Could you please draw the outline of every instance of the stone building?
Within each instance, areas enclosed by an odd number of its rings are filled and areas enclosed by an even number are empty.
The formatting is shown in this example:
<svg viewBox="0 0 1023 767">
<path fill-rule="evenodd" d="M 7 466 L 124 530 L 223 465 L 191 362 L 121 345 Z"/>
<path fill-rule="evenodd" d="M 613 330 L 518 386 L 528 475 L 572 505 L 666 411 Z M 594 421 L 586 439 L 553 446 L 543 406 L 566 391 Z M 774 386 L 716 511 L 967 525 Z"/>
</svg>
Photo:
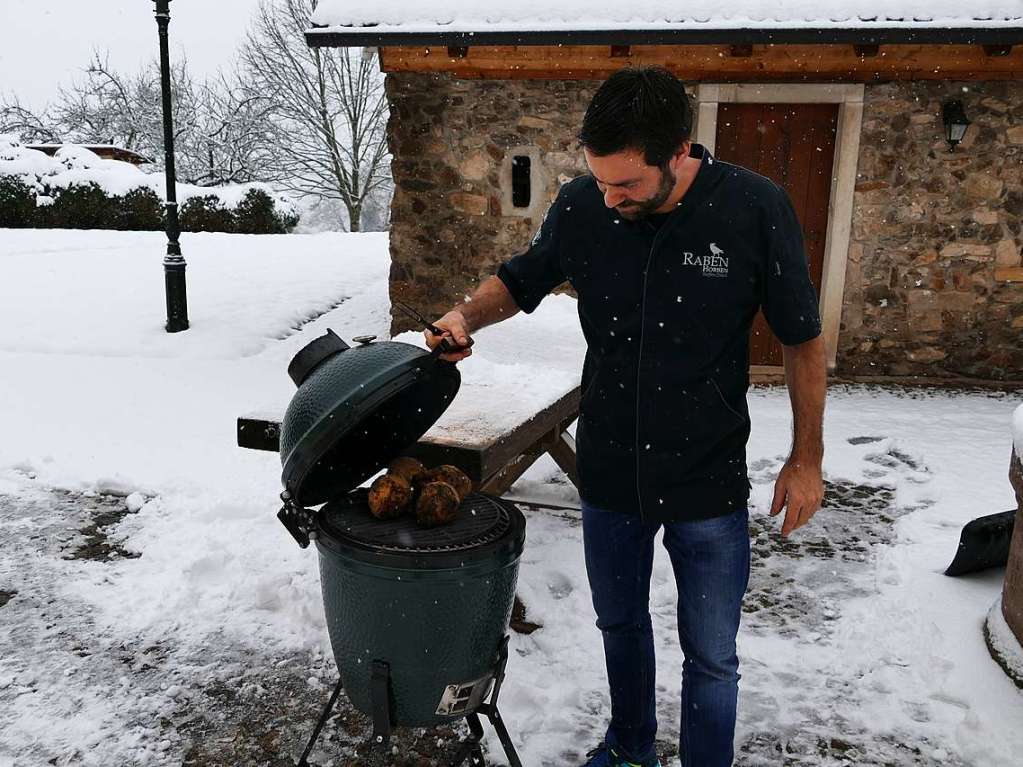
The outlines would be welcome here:
<svg viewBox="0 0 1023 767">
<path fill-rule="evenodd" d="M 742 4 L 725 17 L 720 3 L 703 0 L 595 10 L 581 0 L 558 3 L 550 19 L 536 19 L 537 4 L 511 1 L 491 11 L 464 0 L 429 3 L 385 2 L 360 6 L 338 0 L 321 0 L 306 40 L 313 46 L 373 46 L 386 75 L 395 186 L 391 233 L 391 294 L 436 315 L 461 298 L 502 261 L 525 247 L 561 182 L 587 171 L 575 137 L 588 100 L 601 81 L 622 65 L 663 65 L 687 82 L 695 107 L 694 138 L 719 157 L 770 176 L 787 190 L 801 219 L 812 275 L 818 287 L 830 370 L 848 378 L 905 377 L 1023 381 L 1023 7 L 1018 0 L 991 0 L 977 19 L 966 2 L 949 17 L 932 18 L 934 4 L 918 0 L 820 1 L 817 19 L 789 17 L 781 4 L 763 21 L 744 20 Z M 782 350 L 758 316 L 751 350 L 754 372 L 778 372 Z M 953 152 L 948 136 L 965 118 L 969 125 Z M 393 331 L 410 328 L 403 315 L 394 316 Z"/>
</svg>

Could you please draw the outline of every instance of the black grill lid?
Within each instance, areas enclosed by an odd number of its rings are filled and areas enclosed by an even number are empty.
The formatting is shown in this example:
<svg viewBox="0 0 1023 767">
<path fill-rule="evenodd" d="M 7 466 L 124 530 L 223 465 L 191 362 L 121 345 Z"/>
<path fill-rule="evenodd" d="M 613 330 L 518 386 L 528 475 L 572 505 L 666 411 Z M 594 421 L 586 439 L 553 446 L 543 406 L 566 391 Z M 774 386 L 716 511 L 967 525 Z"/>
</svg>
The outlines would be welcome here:
<svg viewBox="0 0 1023 767">
<path fill-rule="evenodd" d="M 338 339 L 318 338 L 301 350 L 293 362 L 301 382 L 282 419 L 280 437 L 283 484 L 299 506 L 313 506 L 341 496 L 373 475 L 414 443 L 436 422 L 452 401 L 461 383 L 456 367 L 421 348 L 400 342 L 365 343 L 350 348 Z M 307 364 L 310 357 L 316 361 L 311 367 Z"/>
<path fill-rule="evenodd" d="M 319 513 L 319 529 L 329 546 L 364 561 L 395 566 L 457 567 L 494 557 L 497 552 L 520 553 L 524 539 L 524 517 L 514 505 L 484 494 L 470 493 L 462 502 L 455 520 L 451 524 L 430 528 L 419 527 L 412 514 L 389 520 L 380 520 L 369 514 L 366 488 L 361 488 L 326 505 Z"/>
</svg>

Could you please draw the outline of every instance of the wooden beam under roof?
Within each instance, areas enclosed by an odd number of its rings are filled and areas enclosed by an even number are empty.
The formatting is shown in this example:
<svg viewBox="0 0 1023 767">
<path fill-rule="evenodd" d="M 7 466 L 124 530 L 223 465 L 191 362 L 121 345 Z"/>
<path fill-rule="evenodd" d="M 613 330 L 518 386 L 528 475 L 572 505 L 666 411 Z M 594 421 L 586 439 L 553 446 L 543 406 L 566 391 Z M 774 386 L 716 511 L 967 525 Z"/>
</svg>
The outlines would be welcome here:
<svg viewBox="0 0 1023 767">
<path fill-rule="evenodd" d="M 1005 55 L 990 56 L 981 45 L 884 45 L 876 56 L 861 56 L 850 45 L 753 45 L 748 56 L 735 56 L 731 44 L 714 45 L 631 45 L 628 57 L 613 56 L 609 46 L 593 45 L 561 46 L 471 46 L 462 58 L 451 58 L 447 46 L 385 46 L 380 49 L 381 67 L 386 72 L 447 72 L 464 79 L 603 79 L 622 66 L 661 65 L 685 80 L 723 82 L 876 82 L 900 80 L 994 80 L 1023 79 L 1023 46 L 1016 46 Z"/>
</svg>

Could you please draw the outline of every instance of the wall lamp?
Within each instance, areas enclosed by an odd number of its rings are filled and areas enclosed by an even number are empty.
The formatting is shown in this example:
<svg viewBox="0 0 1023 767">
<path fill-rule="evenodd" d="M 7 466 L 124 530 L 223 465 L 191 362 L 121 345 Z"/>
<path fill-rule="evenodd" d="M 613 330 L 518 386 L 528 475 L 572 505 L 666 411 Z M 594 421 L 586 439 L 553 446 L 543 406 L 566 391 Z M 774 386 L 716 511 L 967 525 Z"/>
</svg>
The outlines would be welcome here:
<svg viewBox="0 0 1023 767">
<path fill-rule="evenodd" d="M 950 152 L 954 152 L 955 146 L 961 142 L 971 121 L 966 117 L 961 101 L 957 100 L 949 100 L 942 105 L 942 115 L 945 131 L 945 137 L 950 147 Z"/>
</svg>

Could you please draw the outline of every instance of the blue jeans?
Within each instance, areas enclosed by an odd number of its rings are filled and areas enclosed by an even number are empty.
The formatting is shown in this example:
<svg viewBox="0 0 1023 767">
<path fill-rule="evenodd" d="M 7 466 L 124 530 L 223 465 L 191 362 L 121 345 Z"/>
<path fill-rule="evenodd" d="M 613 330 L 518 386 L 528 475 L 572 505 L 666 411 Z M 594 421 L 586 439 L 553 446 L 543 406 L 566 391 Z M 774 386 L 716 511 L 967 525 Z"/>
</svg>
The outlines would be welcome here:
<svg viewBox="0 0 1023 767">
<path fill-rule="evenodd" d="M 735 641 L 750 570 L 750 545 L 747 508 L 728 515 L 702 520 L 665 523 L 663 542 L 671 560 L 678 591 L 678 634 L 684 659 L 681 689 L 680 755 L 682 767 L 728 767 L 732 765 L 739 675 Z M 649 588 L 658 523 L 643 523 L 638 515 L 594 508 L 584 502 L 582 508 L 585 558 L 598 628 L 602 631 L 612 711 L 605 742 L 626 754 L 630 761 L 643 762 L 653 758 L 656 730 L 654 641 L 649 611 Z"/>
</svg>

